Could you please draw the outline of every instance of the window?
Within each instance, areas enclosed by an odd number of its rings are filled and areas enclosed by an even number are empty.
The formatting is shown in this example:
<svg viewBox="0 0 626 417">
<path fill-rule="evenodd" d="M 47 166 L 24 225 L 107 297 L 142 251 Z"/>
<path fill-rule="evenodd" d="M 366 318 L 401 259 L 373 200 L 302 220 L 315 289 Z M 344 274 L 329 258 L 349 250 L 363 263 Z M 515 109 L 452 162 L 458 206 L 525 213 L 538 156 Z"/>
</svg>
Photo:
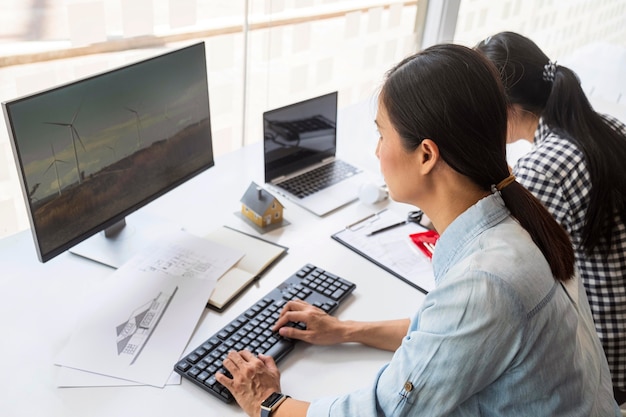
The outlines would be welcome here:
<svg viewBox="0 0 626 417">
<path fill-rule="evenodd" d="M 262 139 L 261 115 L 263 111 L 332 91 L 339 90 L 339 108 L 373 97 L 386 71 L 403 57 L 417 49 L 415 32 L 418 1 L 348 0 L 94 0 L 79 2 L 48 0 L 44 4 L 12 1 L 0 5 L 0 100 L 4 101 L 136 61 L 199 40 L 207 42 L 209 89 L 215 155 L 219 155 Z M 0 237 L 27 228 L 28 222 L 6 128 L 0 127 Z"/>
</svg>

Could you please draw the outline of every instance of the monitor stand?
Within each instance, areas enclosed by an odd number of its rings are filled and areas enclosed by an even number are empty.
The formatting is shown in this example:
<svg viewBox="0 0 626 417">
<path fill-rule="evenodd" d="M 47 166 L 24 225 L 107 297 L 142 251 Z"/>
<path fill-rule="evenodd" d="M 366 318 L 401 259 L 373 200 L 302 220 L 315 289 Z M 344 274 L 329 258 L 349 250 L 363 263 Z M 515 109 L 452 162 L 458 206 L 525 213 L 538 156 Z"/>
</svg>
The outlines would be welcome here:
<svg viewBox="0 0 626 417">
<path fill-rule="evenodd" d="M 156 219 L 143 215 L 130 217 L 127 225 L 126 218 L 71 248 L 70 252 L 74 254 L 114 268 L 119 268 L 143 248 L 163 236 L 181 230 L 181 227 L 160 219 Z"/>
</svg>

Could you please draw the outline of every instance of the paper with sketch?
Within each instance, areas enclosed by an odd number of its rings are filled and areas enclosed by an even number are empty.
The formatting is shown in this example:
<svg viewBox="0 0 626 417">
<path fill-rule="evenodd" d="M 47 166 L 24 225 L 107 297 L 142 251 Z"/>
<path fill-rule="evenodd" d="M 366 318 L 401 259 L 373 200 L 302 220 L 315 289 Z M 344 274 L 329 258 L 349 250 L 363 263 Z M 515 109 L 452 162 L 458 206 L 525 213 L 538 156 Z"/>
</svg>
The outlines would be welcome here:
<svg viewBox="0 0 626 417">
<path fill-rule="evenodd" d="M 180 357 L 205 307 L 207 300 L 214 288 L 217 280 L 243 256 L 243 252 L 182 232 L 178 232 L 165 239 L 161 240 L 142 251 L 107 278 L 78 312 L 79 320 L 69 342 L 57 358 L 56 364 L 67 367 L 163 388 L 170 376 L 173 366 Z"/>
</svg>

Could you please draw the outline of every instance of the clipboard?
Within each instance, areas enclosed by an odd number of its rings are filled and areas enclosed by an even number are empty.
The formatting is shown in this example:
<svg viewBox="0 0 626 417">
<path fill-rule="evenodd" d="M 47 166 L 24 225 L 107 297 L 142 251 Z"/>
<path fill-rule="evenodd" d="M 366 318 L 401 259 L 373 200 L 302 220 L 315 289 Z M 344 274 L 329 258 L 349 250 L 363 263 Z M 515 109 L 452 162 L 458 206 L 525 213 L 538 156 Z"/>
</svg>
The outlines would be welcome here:
<svg viewBox="0 0 626 417">
<path fill-rule="evenodd" d="M 409 222 L 388 229 L 380 233 L 370 234 L 387 226 L 401 223 L 406 218 L 388 209 L 384 209 L 378 212 L 347 226 L 343 229 L 331 235 L 332 238 L 418 290 L 426 294 L 435 288 L 435 282 L 430 259 L 416 249 L 410 239 L 409 235 L 429 230 L 417 223 Z"/>
</svg>

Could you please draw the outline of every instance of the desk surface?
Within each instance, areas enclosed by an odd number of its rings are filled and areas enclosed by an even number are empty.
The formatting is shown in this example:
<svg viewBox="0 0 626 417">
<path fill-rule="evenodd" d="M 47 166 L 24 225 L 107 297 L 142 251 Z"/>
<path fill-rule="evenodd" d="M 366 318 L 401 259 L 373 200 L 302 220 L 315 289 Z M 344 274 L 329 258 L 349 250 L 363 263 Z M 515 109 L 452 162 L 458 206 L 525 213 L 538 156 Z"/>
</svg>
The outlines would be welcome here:
<svg viewBox="0 0 626 417">
<path fill-rule="evenodd" d="M 0 264 L 2 268 L 0 279 L 0 327 L 3 333 L 0 352 L 0 414 L 8 416 L 135 416 L 139 415 L 168 416 L 176 415 L 244 416 L 238 406 L 225 404 L 186 381 L 162 389 L 146 386 L 118 387 L 56 388 L 58 368 L 53 365 L 56 356 L 69 339 L 76 319 L 75 311 L 81 300 L 100 282 L 112 273 L 112 269 L 66 252 L 44 264 L 38 262 L 31 235 L 27 230 L 0 240 Z M 423 294 L 331 239 L 330 235 L 350 223 L 385 206 L 406 213 L 407 206 L 386 202 L 371 207 L 356 201 L 322 219 L 284 200 L 286 219 L 292 224 L 268 233 L 262 237 L 289 246 L 288 255 L 223 313 L 205 310 L 187 348 L 193 348 L 306 263 L 310 262 L 355 282 L 358 286 L 350 299 L 336 313 L 340 318 L 372 320 L 406 317 L 412 314 L 423 301 Z M 257 233 L 235 213 L 240 209 L 239 201 L 251 180 L 263 184 L 262 153 L 261 144 L 255 144 L 216 159 L 216 166 L 128 217 L 129 224 L 138 216 L 155 216 L 176 222 L 189 231 L 200 236 L 224 224 L 252 233 Z M 322 396 L 344 393 L 367 385 L 381 366 L 390 360 L 392 354 L 357 345 L 322 347 L 301 344 L 280 363 L 283 390 L 294 397 L 309 400 Z M 374 155 L 376 140 L 373 120 L 372 107 L 345 109 L 339 116 L 339 155 L 371 171 L 373 180 L 377 179 L 377 162 Z M 343 126 L 362 126 L 357 130 L 341 130 Z M 381 308 L 371 308 L 375 301 Z"/>
</svg>

